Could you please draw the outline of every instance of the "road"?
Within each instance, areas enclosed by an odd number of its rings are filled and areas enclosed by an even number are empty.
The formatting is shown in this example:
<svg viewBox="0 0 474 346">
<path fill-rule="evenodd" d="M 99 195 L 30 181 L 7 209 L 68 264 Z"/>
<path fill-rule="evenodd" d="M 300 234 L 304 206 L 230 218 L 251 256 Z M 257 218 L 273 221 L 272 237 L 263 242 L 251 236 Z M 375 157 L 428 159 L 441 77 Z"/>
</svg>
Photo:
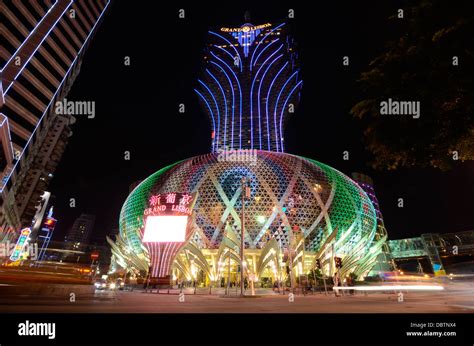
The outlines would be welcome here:
<svg viewBox="0 0 474 346">
<path fill-rule="evenodd" d="M 169 294 L 167 290 L 161 290 L 159 294 L 155 292 L 133 291 L 98 291 L 90 295 L 77 297 L 75 302 L 71 302 L 69 294 L 62 297 L 28 296 L 0 297 L 0 312 L 12 312 L 35 313 L 40 312 L 111 313 L 246 313 L 389 313 L 474 313 L 474 283 L 470 282 L 448 286 L 444 291 L 436 292 L 412 292 L 404 293 L 404 302 L 399 302 L 396 293 L 361 293 L 336 297 L 332 294 L 328 295 L 317 293 L 304 296 L 296 295 L 291 303 L 288 294 L 284 295 L 273 294 L 270 290 L 257 290 L 257 297 L 250 298 L 228 297 L 223 297 L 223 291 L 214 289 L 212 295 L 208 295 L 208 289 L 199 289 L 195 295 L 192 289 L 185 290 L 184 301 L 180 302 L 179 290 L 171 290 Z"/>
</svg>

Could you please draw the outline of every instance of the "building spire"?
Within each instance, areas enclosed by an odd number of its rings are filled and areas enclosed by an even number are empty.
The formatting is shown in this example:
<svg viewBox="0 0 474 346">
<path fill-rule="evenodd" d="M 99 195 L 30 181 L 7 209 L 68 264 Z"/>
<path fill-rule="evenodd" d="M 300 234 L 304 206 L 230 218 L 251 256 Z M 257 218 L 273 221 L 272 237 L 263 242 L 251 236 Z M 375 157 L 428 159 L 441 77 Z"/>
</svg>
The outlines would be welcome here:
<svg viewBox="0 0 474 346">
<path fill-rule="evenodd" d="M 244 18 L 245 22 L 250 22 L 251 18 L 250 12 L 247 9 L 244 14 Z"/>
</svg>

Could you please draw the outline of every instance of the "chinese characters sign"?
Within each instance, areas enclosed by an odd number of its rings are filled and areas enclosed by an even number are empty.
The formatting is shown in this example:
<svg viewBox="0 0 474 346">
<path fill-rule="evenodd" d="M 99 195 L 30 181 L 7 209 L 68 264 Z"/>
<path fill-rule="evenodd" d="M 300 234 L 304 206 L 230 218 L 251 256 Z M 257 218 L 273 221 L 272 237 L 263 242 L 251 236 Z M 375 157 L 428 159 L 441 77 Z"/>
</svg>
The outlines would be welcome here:
<svg viewBox="0 0 474 346">
<path fill-rule="evenodd" d="M 144 210 L 145 224 L 142 241 L 145 243 L 183 243 L 186 239 L 186 231 L 188 227 L 188 218 L 191 216 L 196 194 L 170 192 L 153 195 L 148 198 L 148 208 Z"/>
<path fill-rule="evenodd" d="M 149 207 L 144 210 L 144 216 L 170 214 L 182 214 L 191 215 L 193 206 L 195 199 L 195 194 L 181 193 L 170 192 L 161 194 L 153 195 L 149 197 L 148 202 Z"/>
</svg>

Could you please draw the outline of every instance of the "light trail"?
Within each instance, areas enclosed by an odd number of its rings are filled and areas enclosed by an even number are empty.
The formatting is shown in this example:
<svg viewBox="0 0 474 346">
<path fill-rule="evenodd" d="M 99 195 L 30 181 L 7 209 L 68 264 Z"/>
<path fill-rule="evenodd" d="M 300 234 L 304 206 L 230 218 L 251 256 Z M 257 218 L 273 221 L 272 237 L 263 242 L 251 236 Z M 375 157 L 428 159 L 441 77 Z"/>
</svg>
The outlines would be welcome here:
<svg viewBox="0 0 474 346">
<path fill-rule="evenodd" d="M 367 291 L 387 291 L 400 290 L 404 291 L 413 290 L 420 290 L 439 291 L 444 290 L 444 286 L 432 285 L 385 285 L 383 286 L 363 286 L 333 287 L 333 290 L 344 290 Z"/>
</svg>

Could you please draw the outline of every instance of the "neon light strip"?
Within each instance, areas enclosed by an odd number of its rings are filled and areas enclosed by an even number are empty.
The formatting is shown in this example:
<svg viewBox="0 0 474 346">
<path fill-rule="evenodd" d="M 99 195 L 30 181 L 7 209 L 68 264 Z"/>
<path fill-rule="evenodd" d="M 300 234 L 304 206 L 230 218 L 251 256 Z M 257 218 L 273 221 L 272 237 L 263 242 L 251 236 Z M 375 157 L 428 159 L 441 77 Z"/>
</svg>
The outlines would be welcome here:
<svg viewBox="0 0 474 346">
<path fill-rule="evenodd" d="M 291 79 L 296 75 L 297 75 L 298 71 L 295 71 L 287 80 L 283 86 L 280 90 L 280 91 L 275 104 L 274 117 L 274 121 L 276 125 L 276 117 L 279 101 L 282 93 Z M 280 125 L 280 141 L 283 134 L 282 129 Z M 284 151 L 283 146 L 283 142 L 282 144 L 281 149 L 282 153 Z M 278 138 L 278 131 L 277 133 L 277 140 Z"/>
<path fill-rule="evenodd" d="M 241 134 L 242 130 L 242 93 L 240 84 L 239 80 L 234 72 L 230 66 L 212 52 L 211 51 L 211 55 L 213 55 L 216 59 L 224 64 L 230 71 L 233 75 L 237 82 L 238 88 L 239 88 L 240 100 L 240 130 L 239 134 L 240 148 L 240 150 L 242 146 L 241 144 L 242 138 Z"/>
<path fill-rule="evenodd" d="M 262 40 L 260 40 L 252 55 L 250 63 L 250 70 L 252 70 L 252 65 L 254 56 L 260 45 L 262 41 L 264 41 L 267 36 L 271 34 L 271 33 L 286 24 L 284 23 L 283 23 L 276 27 L 264 36 Z"/>
<path fill-rule="evenodd" d="M 30 36 L 34 33 L 37 28 L 43 21 L 46 17 L 49 12 L 55 7 L 58 2 L 58 0 L 56 0 L 54 3 L 43 16 L 33 29 L 24 40 L 7 62 L 5 63 L 3 68 L 1 70 L 0 68 L 0 72 L 3 72 L 4 68 L 9 64 L 11 60 L 17 56 L 17 54 L 22 47 L 28 40 Z"/>
<path fill-rule="evenodd" d="M 222 67 L 216 63 L 212 61 L 209 62 L 215 65 L 220 68 L 226 77 L 229 83 L 231 91 L 232 91 L 232 123 L 231 142 L 231 150 L 233 150 L 234 144 L 234 119 L 235 101 L 235 97 L 233 85 L 231 80 L 228 75 Z"/>
<path fill-rule="evenodd" d="M 247 56 L 247 50 L 246 52 L 247 45 L 246 47 L 247 40 L 247 36 L 244 32 L 243 39 L 243 46 L 244 56 Z M 242 36 L 242 33 L 240 33 L 240 36 Z"/>
<path fill-rule="evenodd" d="M 302 80 L 295 85 L 295 86 L 290 92 L 282 108 L 280 118 L 280 132 L 281 136 L 283 134 L 282 129 L 282 125 L 283 113 L 286 107 L 286 105 L 293 92 L 294 92 L 303 81 Z M 283 137 L 281 137 L 281 146 L 283 152 L 284 150 L 284 148 Z"/>
<path fill-rule="evenodd" d="M 200 80 L 197 81 L 202 84 L 207 90 L 214 101 L 216 107 L 217 113 L 217 119 L 218 117 L 217 126 L 217 133 L 215 133 L 216 143 L 216 150 L 220 149 L 219 148 L 219 141 L 220 123 L 220 113 L 218 104 L 212 92 L 207 86 L 205 83 Z"/>
<path fill-rule="evenodd" d="M 259 69 L 256 73 L 252 82 L 250 94 L 250 114 L 251 122 L 253 125 L 253 90 L 256 79 L 259 73 L 263 67 L 268 61 L 270 59 L 283 47 L 283 43 L 280 47 L 267 58 Z M 261 133 L 260 118 L 259 121 L 259 136 L 260 150 L 262 149 L 261 140 Z M 251 149 L 253 149 L 253 130 L 251 133 Z M 258 101 L 259 103 L 259 98 Z"/>
<path fill-rule="evenodd" d="M 266 110 L 267 128 L 269 128 L 268 123 L 269 125 L 269 114 L 268 110 L 270 102 L 270 93 L 272 89 L 274 83 L 277 79 L 281 73 L 289 63 L 288 61 L 287 61 L 275 76 L 269 87 L 266 100 Z M 276 144 L 277 148 L 276 149 L 277 153 L 279 150 L 279 142 L 278 138 L 277 125 L 276 121 L 274 121 Z M 269 144 L 268 150 L 271 150 Z M 277 106 L 277 104 L 276 103 L 275 106 L 275 110 Z M 268 131 L 268 136 L 270 136 L 269 133 Z"/>
<path fill-rule="evenodd" d="M 62 85 L 65 81 L 76 61 L 78 57 L 87 43 L 90 37 L 94 32 L 95 28 L 99 22 L 101 18 L 105 12 L 110 3 L 110 0 L 108 0 L 106 5 L 91 30 L 89 34 L 86 38 L 84 42 L 70 66 L 64 77 L 50 101 L 48 105 L 39 120 L 35 128 L 32 132 L 30 137 L 27 142 L 20 156 L 16 162 L 7 178 L 6 177 L 5 184 L 9 180 L 24 153 L 26 148 L 32 139 L 34 134 L 45 115 L 59 91 L 60 91 Z M 0 193 L 4 190 L 1 188 Z"/>
<path fill-rule="evenodd" d="M 169 249 L 171 244 L 170 243 L 166 243 L 164 244 L 159 244 L 159 246 L 163 247 L 164 245 L 163 252 L 161 258 L 161 262 L 159 266 L 159 271 L 158 275 L 159 277 L 163 277 L 163 271 L 166 266 L 167 263 L 166 262 L 168 256 Z"/>
<path fill-rule="evenodd" d="M 225 149 L 226 141 L 226 134 L 227 118 L 228 114 L 227 109 L 227 102 L 226 98 L 225 93 L 220 83 L 212 73 L 207 69 L 206 70 L 206 71 L 214 80 L 218 85 L 220 89 L 223 96 L 224 102 L 225 115 L 224 122 L 225 127 L 224 130 L 224 138 L 223 145 Z"/>
<path fill-rule="evenodd" d="M 230 56 L 232 63 L 234 62 L 234 58 L 230 52 L 229 52 L 225 49 L 219 46 L 215 45 L 212 45 L 216 48 L 217 48 L 221 50 Z M 211 53 L 212 55 L 212 52 Z"/>
<path fill-rule="evenodd" d="M 209 104 L 203 95 L 196 89 L 193 90 L 203 99 L 203 100 L 207 106 L 210 112 L 213 125 L 214 138 L 212 138 L 212 149 L 214 153 L 215 140 L 215 136 L 216 132 L 215 127 L 215 122 L 214 115 L 211 108 Z"/>
<path fill-rule="evenodd" d="M 258 55 L 253 64 L 253 66 L 255 66 L 260 56 L 264 53 L 267 48 L 268 48 L 274 43 L 280 40 L 278 39 L 280 38 L 277 38 L 267 45 L 262 50 Z"/>
<path fill-rule="evenodd" d="M 0 123 L 0 128 L 4 126 L 5 124 L 6 128 L 6 131 L 8 135 L 9 144 L 10 144 L 11 153 L 14 153 L 13 145 L 12 144 L 10 130 L 9 125 L 8 118 L 5 114 L 4 116 L 4 119 L 2 123 Z M 5 185 L 8 180 L 9 179 L 5 180 Z M 0 188 L 0 192 L 2 191 Z M 1 114 L 3 114 L 2 112 Z"/>
<path fill-rule="evenodd" d="M 239 57 L 240 71 L 241 73 L 242 71 L 242 63 L 243 63 L 239 53 L 235 47 L 236 46 L 232 45 L 230 41 L 229 41 L 224 37 L 214 32 L 210 31 L 209 32 L 209 33 L 217 36 L 221 38 L 229 44 L 234 50 L 238 56 Z"/>
<path fill-rule="evenodd" d="M 268 66 L 264 73 L 263 74 L 261 79 L 258 91 L 258 104 L 259 124 L 260 127 L 260 113 L 261 115 L 260 108 L 260 103 L 261 105 L 260 98 L 261 88 L 263 84 L 266 75 L 269 70 L 274 63 L 284 55 L 282 53 L 281 55 L 277 56 Z M 267 116 L 267 122 L 266 124 L 268 137 L 267 138 L 268 146 L 268 150 L 270 150 L 270 136 L 268 118 Z M 266 103 L 268 106 L 268 100 L 267 98 Z"/>
<path fill-rule="evenodd" d="M 47 33 L 45 34 L 43 38 L 38 44 L 34 51 L 32 52 L 27 60 L 23 65 L 22 67 L 16 75 L 13 80 L 16 80 L 18 77 L 22 72 L 36 53 L 38 49 L 42 46 L 43 42 L 47 39 L 52 30 L 56 29 L 56 27 L 57 23 L 61 20 L 64 14 L 69 8 L 73 2 L 73 0 L 70 0 L 70 2 Z M 12 81 L 3 94 L 6 95 L 8 91 L 13 85 L 13 81 Z"/>
</svg>

